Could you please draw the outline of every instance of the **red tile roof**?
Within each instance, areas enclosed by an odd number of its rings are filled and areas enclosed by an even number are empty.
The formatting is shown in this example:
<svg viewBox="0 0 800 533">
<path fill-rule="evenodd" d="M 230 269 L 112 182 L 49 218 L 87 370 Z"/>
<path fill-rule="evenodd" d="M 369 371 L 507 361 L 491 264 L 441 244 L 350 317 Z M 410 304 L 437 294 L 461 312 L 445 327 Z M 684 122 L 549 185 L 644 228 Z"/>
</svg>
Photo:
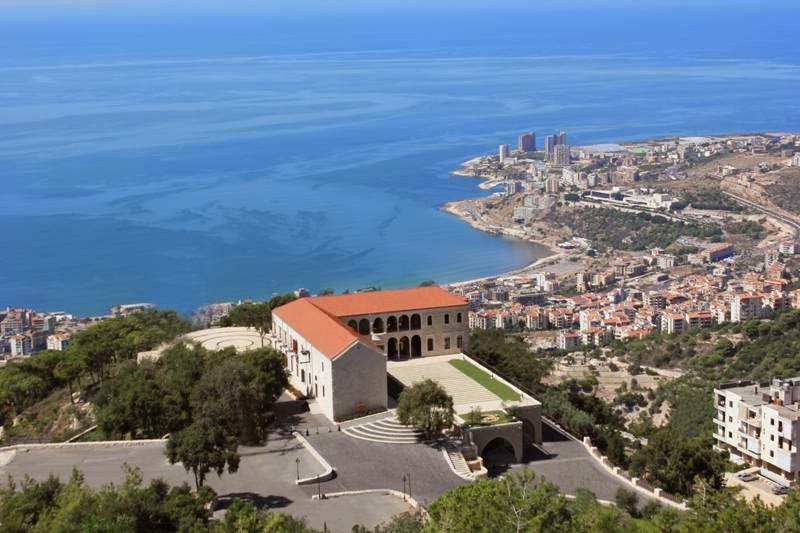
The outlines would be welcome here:
<svg viewBox="0 0 800 533">
<path fill-rule="evenodd" d="M 310 298 L 301 298 L 279 307 L 274 310 L 272 314 L 276 315 L 327 357 L 333 358 L 355 342 L 359 337 L 356 333 L 337 318 L 327 313 L 313 304 Z"/>
<path fill-rule="evenodd" d="M 417 288 L 302 298 L 276 308 L 272 313 L 286 323 L 328 358 L 333 358 L 359 339 L 374 346 L 370 338 L 361 337 L 343 322 L 340 318 L 352 316 L 460 306 L 468 305 L 462 297 L 452 295 L 439 287 L 422 287 Z"/>
<path fill-rule="evenodd" d="M 313 304 L 338 317 L 343 317 L 383 313 L 399 312 L 426 309 L 462 306 L 468 305 L 466 300 L 459 296 L 453 295 L 437 286 L 406 289 L 377 291 L 371 292 L 325 296 L 312 298 Z"/>
</svg>

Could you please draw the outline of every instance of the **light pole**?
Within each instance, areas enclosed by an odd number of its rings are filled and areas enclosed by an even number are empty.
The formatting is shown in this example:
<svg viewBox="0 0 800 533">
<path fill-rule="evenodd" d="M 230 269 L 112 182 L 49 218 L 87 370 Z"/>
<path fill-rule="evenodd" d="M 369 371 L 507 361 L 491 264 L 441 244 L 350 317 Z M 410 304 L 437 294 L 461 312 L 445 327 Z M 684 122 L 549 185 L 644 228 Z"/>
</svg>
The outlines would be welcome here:
<svg viewBox="0 0 800 533">
<path fill-rule="evenodd" d="M 403 486 L 403 500 L 406 501 L 406 484 L 407 478 L 405 474 L 402 476 Z"/>
<path fill-rule="evenodd" d="M 318 499 L 321 499 L 321 492 L 320 479 L 318 474 L 316 477 L 318 488 Z"/>
<path fill-rule="evenodd" d="M 297 468 L 296 480 L 299 481 L 299 471 L 300 459 L 298 458 L 296 458 L 296 470 Z"/>
</svg>

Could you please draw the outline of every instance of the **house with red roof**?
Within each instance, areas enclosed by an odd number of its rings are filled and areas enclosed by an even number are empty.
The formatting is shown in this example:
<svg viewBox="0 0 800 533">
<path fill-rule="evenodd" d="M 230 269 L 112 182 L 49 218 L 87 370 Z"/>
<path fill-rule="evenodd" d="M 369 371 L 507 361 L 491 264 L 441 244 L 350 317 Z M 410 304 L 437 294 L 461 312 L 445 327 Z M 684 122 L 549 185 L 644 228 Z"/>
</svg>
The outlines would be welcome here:
<svg viewBox="0 0 800 533">
<path fill-rule="evenodd" d="M 273 310 L 272 337 L 276 348 L 283 352 L 291 384 L 310 398 L 314 398 L 327 418 L 335 420 L 387 407 L 387 359 L 396 360 L 459 353 L 466 349 L 468 340 L 468 303 L 464 298 L 434 286 L 414 288 L 301 298 Z"/>
</svg>

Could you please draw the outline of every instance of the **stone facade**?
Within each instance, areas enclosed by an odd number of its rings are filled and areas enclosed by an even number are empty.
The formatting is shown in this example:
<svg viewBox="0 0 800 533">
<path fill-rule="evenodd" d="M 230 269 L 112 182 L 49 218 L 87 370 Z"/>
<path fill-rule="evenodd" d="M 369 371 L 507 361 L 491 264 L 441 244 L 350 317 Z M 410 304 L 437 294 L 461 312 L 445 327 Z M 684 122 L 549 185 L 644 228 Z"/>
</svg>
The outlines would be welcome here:
<svg viewBox="0 0 800 533">
<path fill-rule="evenodd" d="M 387 408 L 387 384 L 386 357 L 371 346 L 357 340 L 344 351 L 333 358 L 329 358 L 299 334 L 279 317 L 274 317 L 273 333 L 284 347 L 283 351 L 290 383 L 307 397 L 315 399 L 323 413 L 331 420 L 336 420 L 357 414 L 361 411 L 373 411 Z"/>
<path fill-rule="evenodd" d="M 342 317 L 342 321 L 358 334 L 371 336 L 374 343 L 391 359 L 404 359 L 410 357 L 422 357 L 455 354 L 465 351 L 468 347 L 469 330 L 468 325 L 468 305 L 445 308 L 412 310 L 398 313 L 385 313 Z"/>
</svg>

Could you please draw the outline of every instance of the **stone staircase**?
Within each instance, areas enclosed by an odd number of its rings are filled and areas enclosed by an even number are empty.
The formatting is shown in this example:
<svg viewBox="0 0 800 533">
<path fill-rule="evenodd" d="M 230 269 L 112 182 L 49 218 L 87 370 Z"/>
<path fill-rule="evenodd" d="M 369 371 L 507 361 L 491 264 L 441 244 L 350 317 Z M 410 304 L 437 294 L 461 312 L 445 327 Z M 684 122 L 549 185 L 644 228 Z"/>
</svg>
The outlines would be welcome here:
<svg viewBox="0 0 800 533">
<path fill-rule="evenodd" d="M 391 417 L 350 427 L 343 429 L 343 432 L 352 437 L 368 441 L 395 444 L 417 444 L 421 439 L 423 434 L 422 430 L 401 424 L 395 417 Z"/>
<path fill-rule="evenodd" d="M 446 454 L 452 468 L 455 473 L 462 478 L 470 480 L 474 479 L 474 476 L 462 454 L 457 447 L 451 444 L 448 444 L 445 449 Z"/>
</svg>

